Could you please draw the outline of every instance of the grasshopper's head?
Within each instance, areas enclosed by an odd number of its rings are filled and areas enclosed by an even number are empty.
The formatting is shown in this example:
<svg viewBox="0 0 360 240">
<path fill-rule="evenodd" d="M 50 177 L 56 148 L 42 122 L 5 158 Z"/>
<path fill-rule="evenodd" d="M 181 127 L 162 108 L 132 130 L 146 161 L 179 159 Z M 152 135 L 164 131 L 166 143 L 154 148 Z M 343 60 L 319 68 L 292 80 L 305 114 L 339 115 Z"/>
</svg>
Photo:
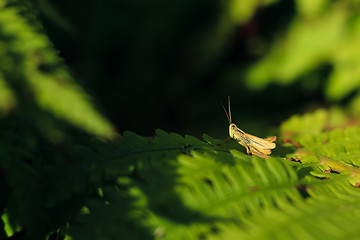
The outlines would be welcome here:
<svg viewBox="0 0 360 240">
<path fill-rule="evenodd" d="M 230 123 L 229 128 L 229 136 L 232 138 L 234 135 L 236 131 L 237 127 L 234 123 Z"/>
</svg>

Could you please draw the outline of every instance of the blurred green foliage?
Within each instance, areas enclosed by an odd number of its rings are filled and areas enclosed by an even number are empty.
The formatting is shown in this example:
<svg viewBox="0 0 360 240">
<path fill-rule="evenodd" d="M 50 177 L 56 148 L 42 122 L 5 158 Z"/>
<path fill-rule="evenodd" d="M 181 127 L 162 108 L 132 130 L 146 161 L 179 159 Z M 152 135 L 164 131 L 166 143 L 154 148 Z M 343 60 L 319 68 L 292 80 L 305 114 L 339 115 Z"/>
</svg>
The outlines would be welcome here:
<svg viewBox="0 0 360 240">
<path fill-rule="evenodd" d="M 289 26 L 288 30 L 278 36 L 269 47 L 265 57 L 249 69 L 246 80 L 249 86 L 255 88 L 262 88 L 272 82 L 283 84 L 288 84 L 297 80 L 309 72 L 326 64 L 331 64 L 333 70 L 329 73 L 328 80 L 325 87 L 325 94 L 329 100 L 338 100 L 344 98 L 360 86 L 360 72 L 356 66 L 359 66 L 359 52 L 357 52 L 359 41 L 359 25 L 360 21 L 357 1 L 340 1 L 334 2 L 323 0 L 316 1 L 298 0 L 296 3 L 297 14 Z"/>
<path fill-rule="evenodd" d="M 31 6 L 14 6 L 10 5 L 1 9 L 0 20 L 0 46 L 1 96 L 2 100 L 1 105 L 2 112 L 6 113 L 13 110 L 18 101 L 19 112 L 23 108 L 28 112 L 26 118 L 33 118 L 44 128 L 43 119 L 36 119 L 40 112 L 44 111 L 48 111 L 55 117 L 59 119 L 64 119 L 77 126 L 82 128 L 88 132 L 111 138 L 114 137 L 114 131 L 112 127 L 99 113 L 94 110 L 90 99 L 76 83 L 72 79 L 62 61 L 57 55 L 55 50 L 38 23 L 34 26 L 31 24 L 35 16 L 32 12 Z"/>
<path fill-rule="evenodd" d="M 360 109 L 358 43 L 359 3 L 355 1 L 299 0 L 294 1 L 184 0 L 127 1 L 123 0 L 98 1 L 0 0 L 0 239 L 87 239 L 358 239 L 360 163 L 360 130 L 358 126 Z M 242 130 L 263 137 L 273 134 L 278 135 L 277 147 L 268 160 L 246 155 L 245 149 L 234 141 L 224 142 L 227 132 L 225 116 L 219 104 L 231 94 L 233 119 Z M 192 135 L 183 136 L 154 128 L 159 128 Z"/>
</svg>

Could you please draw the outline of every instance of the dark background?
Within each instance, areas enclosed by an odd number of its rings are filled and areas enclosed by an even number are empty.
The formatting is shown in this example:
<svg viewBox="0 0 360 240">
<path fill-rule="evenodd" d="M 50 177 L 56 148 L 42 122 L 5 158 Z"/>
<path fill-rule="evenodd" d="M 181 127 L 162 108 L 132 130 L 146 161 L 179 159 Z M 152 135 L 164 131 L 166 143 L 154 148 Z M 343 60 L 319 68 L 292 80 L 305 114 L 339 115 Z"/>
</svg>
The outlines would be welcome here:
<svg viewBox="0 0 360 240">
<path fill-rule="evenodd" d="M 228 136 L 228 123 L 220 102 L 226 105 L 227 95 L 231 96 L 233 120 L 240 128 L 247 132 L 262 135 L 276 134 L 275 129 L 284 120 L 293 114 L 307 111 L 327 104 L 323 95 L 323 86 L 321 78 L 317 78 L 314 84 L 307 84 L 315 79 L 304 76 L 293 84 L 285 85 L 272 84 L 261 90 L 252 90 L 243 82 L 243 72 L 260 58 L 267 51 L 257 52 L 256 38 L 265 43 L 269 43 L 286 29 L 294 16 L 296 9 L 293 1 L 282 1 L 269 5 L 258 6 L 252 17 L 234 24 L 228 13 L 232 1 L 200 0 L 156 0 L 152 1 L 138 0 L 80 1 L 61 0 L 57 1 L 42 1 L 40 14 L 45 30 L 76 79 L 92 97 L 98 108 L 117 128 L 120 133 L 126 130 L 130 130 L 142 135 L 152 135 L 157 128 L 170 132 L 199 136 L 206 133 L 222 139 Z M 326 76 L 331 68 L 326 65 L 316 70 L 319 76 Z"/>
</svg>

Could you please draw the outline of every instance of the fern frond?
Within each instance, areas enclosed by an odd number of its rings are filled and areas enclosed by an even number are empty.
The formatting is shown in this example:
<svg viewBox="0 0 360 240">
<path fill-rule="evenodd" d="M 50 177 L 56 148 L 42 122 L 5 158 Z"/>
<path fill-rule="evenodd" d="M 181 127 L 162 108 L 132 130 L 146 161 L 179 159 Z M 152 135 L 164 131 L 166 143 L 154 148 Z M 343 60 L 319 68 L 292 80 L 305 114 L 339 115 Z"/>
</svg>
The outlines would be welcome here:
<svg viewBox="0 0 360 240">
<path fill-rule="evenodd" d="M 235 150 L 228 152 L 191 137 L 183 137 L 158 130 L 154 138 L 145 138 L 129 132 L 124 134 L 124 138 L 115 144 L 114 156 L 119 155 L 112 160 L 119 163 L 119 168 L 113 168 L 113 178 L 120 173 L 120 163 L 134 163 L 136 175 L 132 178 L 120 177 L 117 182 L 122 189 L 135 199 L 136 209 L 143 213 L 139 219 L 135 217 L 134 221 L 138 221 L 138 227 L 160 239 L 196 239 L 200 238 L 219 239 L 288 239 L 300 230 L 296 238 L 318 239 L 320 235 L 331 238 L 332 233 L 326 233 L 323 226 L 332 226 L 336 229 L 337 214 L 355 221 L 357 211 L 353 211 L 359 196 L 358 189 L 349 184 L 351 176 L 345 173 L 336 175 L 320 172 L 319 166 L 322 162 L 318 159 L 306 166 L 311 169 L 301 179 L 287 162 L 280 158 L 262 159 L 250 156 Z M 84 221 L 83 225 L 97 217 L 91 212 Z M 352 232 L 344 228 L 336 236 L 344 236 Z M 342 207 L 352 203 L 349 212 L 341 212 Z M 110 205 L 104 207 L 109 208 L 121 199 L 111 198 Z M 118 213 L 103 209 L 114 219 Z M 183 147 L 191 145 L 191 151 L 182 151 Z M 347 129 L 348 134 L 353 135 L 355 130 Z M 335 215 L 329 214 L 335 209 Z M 102 226 L 103 231 L 109 226 Z M 313 221 L 320 223 L 314 226 Z M 212 139 L 214 145 L 218 141 Z M 77 228 L 76 221 L 73 226 Z M 133 215 L 132 210 L 128 214 Z"/>
<path fill-rule="evenodd" d="M 319 109 L 313 112 L 302 115 L 295 115 L 291 117 L 285 121 L 281 124 L 281 131 L 284 138 L 292 137 L 292 139 L 296 139 L 300 136 L 312 135 L 316 135 L 326 130 L 330 130 L 336 128 L 342 127 L 346 127 L 349 122 L 344 112 L 337 108 L 333 108 L 329 110 Z"/>
<path fill-rule="evenodd" d="M 123 204 L 135 204 L 136 208 L 128 211 L 131 216 L 133 211 L 139 211 L 143 213 L 141 217 L 133 219 L 138 222 L 137 226 L 161 239 L 195 239 L 215 234 L 223 230 L 218 227 L 223 223 L 231 223 L 244 224 L 249 217 L 260 213 L 266 209 L 281 209 L 285 203 L 303 201 L 302 197 L 297 189 L 299 181 L 293 168 L 283 163 L 282 159 L 272 158 L 266 160 L 250 156 L 235 150 L 228 152 L 222 150 L 218 152 L 217 147 L 190 136 L 183 137 L 176 134 L 169 134 L 158 129 L 155 136 L 151 138 L 141 137 L 133 133 L 125 132 L 123 137 L 116 142 L 113 147 L 105 144 L 94 145 L 97 154 L 107 156 L 105 161 L 98 165 L 103 167 L 106 179 L 117 179 L 118 189 L 115 195 L 128 194 L 133 197 L 133 202 Z M 98 205 L 100 209 L 90 213 L 79 221 L 86 225 L 98 217 L 96 212 L 102 212 L 102 208 L 109 215 L 109 219 L 119 219 L 123 216 L 121 212 L 105 210 L 112 208 L 112 204 L 121 204 L 121 199 L 104 194 L 103 201 L 109 202 L 109 205 Z M 79 222 L 75 221 L 72 225 L 73 231 L 80 235 Z M 108 226 L 98 226 L 104 231 Z M 132 172 L 132 177 L 126 177 Z"/>
<path fill-rule="evenodd" d="M 321 185 L 311 187 L 310 196 L 306 201 L 293 203 L 283 206 L 283 211 L 278 211 L 274 209 L 265 210 L 262 214 L 250 217 L 248 222 L 243 226 L 232 224 L 225 225 L 223 231 L 219 236 L 213 236 L 209 239 L 250 239 L 254 240 L 259 239 L 328 239 L 357 239 L 360 232 L 357 226 L 360 211 L 358 207 L 360 194 L 359 189 L 355 188 L 343 181 L 339 181 L 331 184 L 331 192 L 328 188 L 322 189 Z"/>
</svg>

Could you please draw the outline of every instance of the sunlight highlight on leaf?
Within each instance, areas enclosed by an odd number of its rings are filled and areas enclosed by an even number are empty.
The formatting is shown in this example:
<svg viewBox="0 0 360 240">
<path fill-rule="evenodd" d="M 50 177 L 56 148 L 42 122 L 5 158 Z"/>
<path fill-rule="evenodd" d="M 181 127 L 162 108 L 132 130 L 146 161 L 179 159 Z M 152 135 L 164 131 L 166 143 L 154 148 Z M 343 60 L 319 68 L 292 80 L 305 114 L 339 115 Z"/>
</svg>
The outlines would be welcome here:
<svg viewBox="0 0 360 240">
<path fill-rule="evenodd" d="M 300 14 L 308 18 L 311 17 L 317 17 L 315 16 L 322 13 L 322 12 L 328 4 L 330 2 L 327 0 L 296 0 L 297 10 L 299 13 Z"/>
<path fill-rule="evenodd" d="M 10 224 L 8 217 L 9 216 L 5 213 L 1 215 L 1 220 L 3 221 L 4 225 L 4 230 L 7 236 L 7 237 L 11 237 L 14 233 L 14 231 Z"/>
<path fill-rule="evenodd" d="M 257 8 L 277 2 L 277 0 L 267 0 L 263 1 L 259 0 L 248 1 L 236 0 L 231 0 L 231 2 L 229 6 L 230 16 L 232 20 L 236 23 L 244 23 L 249 20 L 253 15 L 257 9 Z"/>
<path fill-rule="evenodd" d="M 31 83 L 39 106 L 54 113 L 57 118 L 68 120 L 80 128 L 82 128 L 93 134 L 100 135 L 111 138 L 115 136 L 114 130 L 111 126 L 99 113 L 95 111 L 88 98 L 79 86 L 65 82 L 63 83 L 55 81 L 51 76 L 41 75 L 34 72 L 29 80 Z"/>
<path fill-rule="evenodd" d="M 326 93 L 329 99 L 339 100 L 350 94 L 353 91 L 360 87 L 360 71 L 358 66 L 360 66 L 360 61 L 359 57 L 360 51 L 360 16 L 355 17 L 349 24 L 352 27 L 349 27 L 349 36 L 347 36 L 339 47 L 339 51 L 334 51 L 332 59 L 334 66 L 334 70 L 329 79 L 329 81 L 326 87 Z"/>
</svg>

